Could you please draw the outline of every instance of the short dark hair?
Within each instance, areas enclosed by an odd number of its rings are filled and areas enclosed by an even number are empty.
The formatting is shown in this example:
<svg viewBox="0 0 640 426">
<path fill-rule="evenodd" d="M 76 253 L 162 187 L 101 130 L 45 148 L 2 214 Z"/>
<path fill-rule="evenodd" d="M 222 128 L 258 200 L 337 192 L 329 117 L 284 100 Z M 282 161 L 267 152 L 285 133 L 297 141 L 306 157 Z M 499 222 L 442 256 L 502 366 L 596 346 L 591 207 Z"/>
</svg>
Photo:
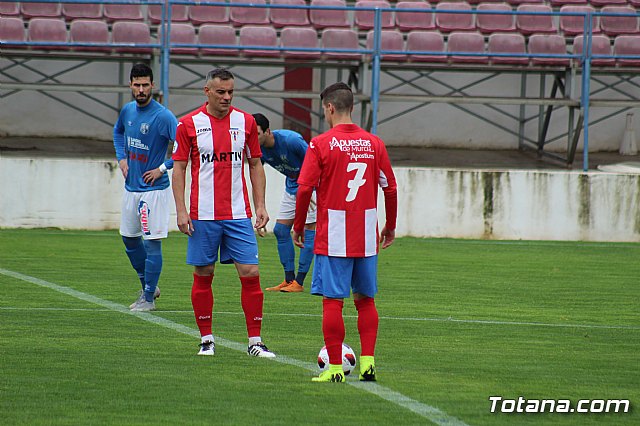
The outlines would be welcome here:
<svg viewBox="0 0 640 426">
<path fill-rule="evenodd" d="M 206 80 L 207 82 L 216 78 L 220 79 L 221 80 L 227 80 L 234 79 L 234 76 L 228 69 L 224 68 L 218 68 L 211 70 L 207 75 Z"/>
<path fill-rule="evenodd" d="M 256 123 L 261 129 L 264 132 L 270 128 L 270 124 L 268 119 L 263 114 L 259 113 L 254 113 L 253 116 L 256 122 Z"/>
<path fill-rule="evenodd" d="M 336 111 L 343 113 L 352 111 L 354 100 L 353 94 L 349 86 L 342 82 L 338 82 L 327 87 L 321 92 L 320 96 L 322 103 L 331 103 L 336 109 Z"/>
<path fill-rule="evenodd" d="M 153 82 L 153 72 L 151 68 L 147 65 L 143 63 L 138 63 L 133 65 L 130 74 L 130 81 L 133 81 L 134 78 L 146 77 L 150 77 L 150 81 Z"/>
</svg>

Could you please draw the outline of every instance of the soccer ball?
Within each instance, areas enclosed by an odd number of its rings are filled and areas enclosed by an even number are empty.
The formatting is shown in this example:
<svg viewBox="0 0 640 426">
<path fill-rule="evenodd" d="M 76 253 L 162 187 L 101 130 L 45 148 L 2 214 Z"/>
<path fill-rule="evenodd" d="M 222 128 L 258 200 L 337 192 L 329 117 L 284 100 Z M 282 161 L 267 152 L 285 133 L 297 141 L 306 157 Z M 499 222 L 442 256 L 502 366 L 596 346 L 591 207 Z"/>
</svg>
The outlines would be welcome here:
<svg viewBox="0 0 640 426">
<path fill-rule="evenodd" d="M 356 355 L 351 347 L 343 343 L 342 346 L 342 364 L 343 370 L 345 375 L 349 375 L 354 369 L 356 364 Z M 317 363 L 321 371 L 324 371 L 329 368 L 329 358 L 328 353 L 325 346 L 323 346 L 318 355 Z"/>
</svg>

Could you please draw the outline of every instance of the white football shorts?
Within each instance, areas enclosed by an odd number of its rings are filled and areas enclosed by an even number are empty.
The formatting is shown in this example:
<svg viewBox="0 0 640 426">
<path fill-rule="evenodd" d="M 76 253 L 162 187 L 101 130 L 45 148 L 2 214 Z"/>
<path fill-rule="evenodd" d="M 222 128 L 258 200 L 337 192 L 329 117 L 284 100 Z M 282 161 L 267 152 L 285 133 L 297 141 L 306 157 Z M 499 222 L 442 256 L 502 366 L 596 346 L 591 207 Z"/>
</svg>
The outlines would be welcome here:
<svg viewBox="0 0 640 426">
<path fill-rule="evenodd" d="M 290 194 L 284 189 L 280 205 L 280 210 L 277 219 L 286 220 L 293 219 L 295 218 L 296 196 Z M 307 214 L 306 224 L 315 223 L 317 210 L 316 205 L 316 195 L 315 190 L 312 194 L 311 200 Z"/>
<path fill-rule="evenodd" d="M 171 187 L 165 189 L 142 192 L 136 192 L 124 191 L 122 199 L 120 234 L 126 237 L 135 237 L 142 236 L 144 240 L 153 239 L 166 238 L 168 234 L 169 214 L 169 204 L 172 200 L 171 195 Z"/>
</svg>

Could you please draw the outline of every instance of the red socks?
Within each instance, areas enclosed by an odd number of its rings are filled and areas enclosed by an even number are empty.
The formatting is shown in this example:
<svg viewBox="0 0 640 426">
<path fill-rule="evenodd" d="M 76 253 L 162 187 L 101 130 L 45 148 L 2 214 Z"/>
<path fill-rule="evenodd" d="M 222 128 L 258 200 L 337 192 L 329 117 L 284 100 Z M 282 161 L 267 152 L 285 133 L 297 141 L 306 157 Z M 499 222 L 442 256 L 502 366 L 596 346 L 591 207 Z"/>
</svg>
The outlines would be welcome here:
<svg viewBox="0 0 640 426">
<path fill-rule="evenodd" d="M 358 319 L 357 323 L 361 344 L 361 356 L 374 356 L 374 352 L 376 343 L 379 319 L 374 299 L 369 297 L 353 301 L 358 312 Z"/>
<path fill-rule="evenodd" d="M 252 276 L 250 277 L 240 277 L 241 285 L 241 303 L 245 316 L 248 335 L 249 338 L 260 336 L 263 311 L 263 303 L 264 295 L 261 289 L 259 276 Z"/>
<path fill-rule="evenodd" d="M 322 329 L 329 359 L 330 364 L 337 364 L 342 365 L 342 345 L 345 335 L 345 329 L 342 312 L 343 306 L 343 300 L 339 299 L 333 299 L 323 298 L 323 312 Z"/>
<path fill-rule="evenodd" d="M 212 313 L 214 300 L 213 297 L 212 287 L 213 275 L 207 276 L 200 276 L 193 273 L 194 279 L 191 295 L 192 304 L 196 321 L 202 337 L 212 334 Z"/>
</svg>

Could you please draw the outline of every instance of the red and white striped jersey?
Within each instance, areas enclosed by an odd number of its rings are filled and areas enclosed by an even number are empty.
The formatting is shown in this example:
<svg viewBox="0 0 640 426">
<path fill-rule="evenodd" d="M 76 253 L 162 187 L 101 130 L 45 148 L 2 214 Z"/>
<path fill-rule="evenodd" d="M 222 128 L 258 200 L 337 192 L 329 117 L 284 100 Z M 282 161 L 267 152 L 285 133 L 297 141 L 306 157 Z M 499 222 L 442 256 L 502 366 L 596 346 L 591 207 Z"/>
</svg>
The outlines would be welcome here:
<svg viewBox="0 0 640 426">
<path fill-rule="evenodd" d="M 340 124 L 311 140 L 298 180 L 298 184 L 316 187 L 317 198 L 317 220 L 314 253 L 324 255 L 342 257 L 369 257 L 377 254 L 379 243 L 377 207 L 378 191 L 379 185 L 386 192 L 396 193 L 396 182 L 385 145 L 382 140 L 353 124 Z M 386 219 L 395 228 L 395 212 L 394 217 Z"/>
<path fill-rule="evenodd" d="M 231 107 L 229 114 L 222 119 L 218 119 L 207 113 L 206 105 L 179 119 L 176 135 L 176 144 L 172 157 L 174 161 L 191 161 L 191 177 L 190 216 L 192 220 L 225 220 L 247 218 L 251 218 L 251 210 L 244 173 L 244 158 L 261 158 L 261 152 L 258 140 L 256 123 L 252 115 L 238 109 Z"/>
</svg>

